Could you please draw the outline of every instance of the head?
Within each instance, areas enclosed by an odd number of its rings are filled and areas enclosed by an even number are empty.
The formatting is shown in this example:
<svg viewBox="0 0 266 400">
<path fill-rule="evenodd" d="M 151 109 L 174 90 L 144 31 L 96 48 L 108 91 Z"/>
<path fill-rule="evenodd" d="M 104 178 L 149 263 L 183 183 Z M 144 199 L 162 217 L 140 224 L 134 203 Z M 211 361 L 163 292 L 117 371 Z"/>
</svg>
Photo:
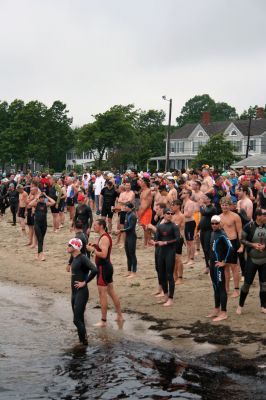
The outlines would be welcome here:
<svg viewBox="0 0 266 400">
<path fill-rule="evenodd" d="M 220 228 L 221 230 L 221 219 L 219 215 L 214 215 L 213 217 L 212 215 L 211 222 L 212 230 L 215 231 L 219 230 Z"/>
<path fill-rule="evenodd" d="M 258 208 L 255 212 L 255 219 L 257 224 L 260 225 L 266 224 L 266 211 L 262 209 Z"/>
<path fill-rule="evenodd" d="M 79 254 L 82 248 L 82 241 L 80 239 L 76 238 L 72 238 L 68 243 L 67 252 L 70 254 Z"/>
<path fill-rule="evenodd" d="M 36 195 L 38 191 L 38 186 L 37 182 L 32 182 L 30 188 L 30 192 L 32 195 Z"/>
<path fill-rule="evenodd" d="M 219 175 L 215 178 L 215 185 L 217 186 L 221 186 L 223 183 L 223 177 Z"/>
<path fill-rule="evenodd" d="M 76 220 L 74 224 L 74 231 L 77 232 L 83 231 L 83 225 L 82 221 L 78 220 Z"/>
<path fill-rule="evenodd" d="M 107 183 L 108 190 L 109 189 L 111 189 L 114 185 L 112 180 L 108 180 Z"/>
<path fill-rule="evenodd" d="M 9 189 L 12 191 L 16 190 L 15 189 L 15 187 L 13 183 L 9 184 Z"/>
<path fill-rule="evenodd" d="M 175 213 L 181 210 L 181 208 L 182 202 L 178 199 L 176 200 L 174 200 L 171 204 L 171 211 L 173 211 Z"/>
<path fill-rule="evenodd" d="M 175 187 L 175 180 L 171 178 L 169 179 L 168 180 L 168 185 L 170 189 L 171 189 Z"/>
<path fill-rule="evenodd" d="M 162 217 L 164 213 L 165 207 L 166 209 L 166 204 L 164 203 L 158 203 L 155 208 L 156 215 L 160 217 Z"/>
<path fill-rule="evenodd" d="M 125 211 L 127 212 L 131 212 L 134 208 L 134 204 L 130 202 L 127 202 L 125 205 Z"/>
<path fill-rule="evenodd" d="M 203 168 L 202 171 L 202 176 L 205 177 L 209 176 L 209 170 L 205 168 Z"/>
<path fill-rule="evenodd" d="M 203 202 L 206 206 L 210 205 L 212 201 L 212 195 L 208 193 L 204 195 Z"/>
<path fill-rule="evenodd" d="M 163 216 L 164 214 L 164 219 L 167 223 L 168 222 L 172 220 L 172 215 L 175 213 L 172 211 L 170 210 L 172 209 L 166 208 L 164 210 Z"/>
<path fill-rule="evenodd" d="M 190 198 L 192 194 L 192 191 L 189 189 L 185 189 L 185 187 L 182 191 L 181 199 L 182 198 L 184 200 L 186 200 Z"/>
<path fill-rule="evenodd" d="M 41 203 L 45 203 L 46 196 L 44 195 L 46 194 L 41 193 L 38 199 L 39 202 Z"/>
<path fill-rule="evenodd" d="M 230 198 L 224 197 L 223 197 L 220 202 L 223 214 L 224 213 L 225 213 L 229 211 L 230 211 L 230 207 L 232 204 L 232 202 Z"/>
<path fill-rule="evenodd" d="M 201 182 L 198 180 L 194 181 L 193 181 L 191 185 L 193 190 L 196 192 L 199 192 L 201 188 Z"/>
<path fill-rule="evenodd" d="M 22 193 L 24 190 L 23 186 L 20 184 L 18 184 L 17 187 L 17 191 L 20 193 Z"/>
<path fill-rule="evenodd" d="M 149 178 L 143 177 L 144 178 L 140 179 L 139 184 L 142 189 L 149 188 L 150 186 L 150 182 Z"/>
<path fill-rule="evenodd" d="M 97 219 L 94 223 L 94 231 L 99 234 L 101 234 L 105 232 L 107 232 L 107 228 L 106 221 L 103 219 Z"/>
<path fill-rule="evenodd" d="M 96 171 L 96 176 L 99 177 L 102 175 L 102 172 L 99 170 Z"/>
<path fill-rule="evenodd" d="M 85 204 L 86 198 L 83 192 L 79 192 L 78 197 L 77 199 L 79 204 Z"/>
<path fill-rule="evenodd" d="M 245 198 L 246 198 L 249 193 L 248 188 L 247 186 L 241 186 L 243 185 L 239 186 L 238 191 L 237 190 L 238 199 L 241 200 Z"/>
<path fill-rule="evenodd" d="M 126 193 L 127 192 L 131 191 L 131 183 L 129 182 L 127 182 L 124 184 L 125 188 Z"/>
</svg>

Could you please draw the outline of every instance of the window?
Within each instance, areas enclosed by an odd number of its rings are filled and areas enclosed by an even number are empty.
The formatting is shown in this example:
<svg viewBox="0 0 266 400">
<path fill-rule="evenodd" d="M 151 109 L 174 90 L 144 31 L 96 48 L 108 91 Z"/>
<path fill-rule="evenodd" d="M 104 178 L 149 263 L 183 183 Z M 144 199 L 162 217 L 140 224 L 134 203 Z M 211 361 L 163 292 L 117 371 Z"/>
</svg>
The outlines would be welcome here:
<svg viewBox="0 0 266 400">
<path fill-rule="evenodd" d="M 207 143 L 204 141 L 193 141 L 192 144 L 192 150 L 193 152 L 197 152 L 198 151 L 200 146 L 204 145 Z"/>
<path fill-rule="evenodd" d="M 170 151 L 171 153 L 175 153 L 176 151 L 176 142 L 175 141 L 171 141 L 170 144 Z"/>
<path fill-rule="evenodd" d="M 242 153 L 242 141 L 233 141 L 230 143 L 232 143 L 234 147 L 234 151 L 238 153 Z"/>
<path fill-rule="evenodd" d="M 230 133 L 230 136 L 237 136 L 237 132 L 234 130 L 233 129 Z"/>
<path fill-rule="evenodd" d="M 256 152 L 256 140 L 255 139 L 251 139 L 250 142 L 249 146 L 249 150 Z"/>
<path fill-rule="evenodd" d="M 197 137 L 204 137 L 204 135 L 203 131 L 199 131 L 197 135 Z"/>
</svg>

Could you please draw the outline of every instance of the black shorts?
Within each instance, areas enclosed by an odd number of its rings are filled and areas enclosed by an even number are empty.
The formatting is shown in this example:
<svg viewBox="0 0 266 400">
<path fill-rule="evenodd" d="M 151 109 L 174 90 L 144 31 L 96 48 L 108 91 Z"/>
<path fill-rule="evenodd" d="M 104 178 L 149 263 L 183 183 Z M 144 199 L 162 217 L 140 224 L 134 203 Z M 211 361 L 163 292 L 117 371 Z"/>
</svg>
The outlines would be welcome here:
<svg viewBox="0 0 266 400">
<path fill-rule="evenodd" d="M 230 240 L 231 244 L 232 244 L 232 248 L 228 258 L 226 262 L 228 264 L 237 264 L 238 259 L 238 255 L 237 250 L 239 249 L 240 245 L 240 243 L 238 239 L 233 239 L 235 240 Z"/>
<path fill-rule="evenodd" d="M 25 207 L 20 207 L 18 213 L 18 217 L 21 218 L 25 219 Z"/>
<path fill-rule="evenodd" d="M 34 214 L 32 214 L 32 209 L 28 209 L 27 216 L 27 225 L 30 226 L 34 226 Z"/>
<path fill-rule="evenodd" d="M 126 214 L 128 214 L 124 211 L 120 211 L 119 215 L 120 219 L 120 224 L 123 225 L 125 224 Z"/>
<path fill-rule="evenodd" d="M 111 263 L 109 262 L 105 262 L 104 265 L 100 265 L 96 267 L 98 267 L 97 280 L 97 285 L 106 287 L 109 284 L 113 282 L 113 267 Z"/>
<path fill-rule="evenodd" d="M 59 208 L 59 212 L 64 212 L 65 206 L 65 200 L 63 199 L 61 199 L 59 203 L 58 210 Z"/>
<path fill-rule="evenodd" d="M 74 205 L 74 196 L 73 198 L 69 197 L 68 197 L 66 201 L 66 205 L 69 207 L 75 206 Z"/>
<path fill-rule="evenodd" d="M 181 255 L 182 253 L 182 249 L 184 244 L 184 240 L 183 237 L 179 237 L 181 238 L 176 242 L 176 254 Z"/>
<path fill-rule="evenodd" d="M 111 219 L 113 217 L 113 213 L 111 209 L 111 207 L 103 207 L 101 212 L 101 216 L 110 218 Z"/>
<path fill-rule="evenodd" d="M 55 205 L 50 207 L 52 215 L 53 214 L 58 214 L 59 212 L 59 207 L 56 208 Z"/>
<path fill-rule="evenodd" d="M 194 221 L 187 221 L 189 222 L 185 222 L 185 227 L 184 231 L 186 240 L 189 241 L 193 241 L 194 239 L 194 234 L 196 226 L 196 222 Z"/>
</svg>

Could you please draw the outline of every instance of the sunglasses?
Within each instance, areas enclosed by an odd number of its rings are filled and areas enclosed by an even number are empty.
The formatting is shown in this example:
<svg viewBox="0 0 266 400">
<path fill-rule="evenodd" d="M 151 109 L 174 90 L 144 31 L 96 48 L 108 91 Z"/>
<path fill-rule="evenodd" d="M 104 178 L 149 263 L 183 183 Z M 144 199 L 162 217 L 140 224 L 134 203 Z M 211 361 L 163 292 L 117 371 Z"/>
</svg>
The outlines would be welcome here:
<svg viewBox="0 0 266 400">
<path fill-rule="evenodd" d="M 219 222 L 211 222 L 211 225 L 219 225 Z"/>
<path fill-rule="evenodd" d="M 165 213 L 168 215 L 174 215 L 174 213 L 170 212 Z"/>
</svg>

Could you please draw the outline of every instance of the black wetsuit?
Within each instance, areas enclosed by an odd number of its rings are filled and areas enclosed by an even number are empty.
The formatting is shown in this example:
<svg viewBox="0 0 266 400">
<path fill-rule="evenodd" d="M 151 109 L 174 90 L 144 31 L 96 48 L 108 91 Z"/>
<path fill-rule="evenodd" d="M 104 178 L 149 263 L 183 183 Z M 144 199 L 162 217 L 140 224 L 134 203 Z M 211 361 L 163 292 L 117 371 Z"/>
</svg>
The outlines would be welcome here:
<svg viewBox="0 0 266 400">
<path fill-rule="evenodd" d="M 116 199 L 118 196 L 118 194 L 114 186 L 113 185 L 110 189 L 108 186 L 105 186 L 101 191 L 101 195 L 103 196 L 103 200 L 101 214 L 103 217 L 107 217 L 111 219 L 113 217 L 113 213 L 112 208 L 115 204 Z"/>
<path fill-rule="evenodd" d="M 159 246 L 158 255 L 159 273 L 160 273 L 162 289 L 167 296 L 172 299 L 174 294 L 175 286 L 174 275 L 176 247 L 176 243 L 180 238 L 180 232 L 178 226 L 170 221 L 162 223 L 157 226 L 156 241 L 160 241 L 167 242 L 167 245 Z"/>
<path fill-rule="evenodd" d="M 241 239 L 242 244 L 246 245 L 247 251 L 247 258 L 244 283 L 241 289 L 239 303 L 240 306 L 243 307 L 250 288 L 254 280 L 255 276 L 258 270 L 260 286 L 260 297 L 261 307 L 266 308 L 266 248 L 262 251 L 256 250 L 251 246 L 255 243 L 260 243 L 266 246 L 266 224 L 262 225 L 259 225 L 255 222 L 252 221 L 243 228 Z"/>
<path fill-rule="evenodd" d="M 196 231 L 200 231 L 200 238 L 201 244 L 204 254 L 205 261 L 206 267 L 206 268 L 210 269 L 209 268 L 210 243 L 212 230 L 211 225 L 211 218 L 212 216 L 217 214 L 217 211 L 215 207 L 211 204 L 204 208 L 200 206 L 200 210 L 201 218 L 199 224 Z"/>
<path fill-rule="evenodd" d="M 85 204 L 79 204 L 76 208 L 76 210 L 74 218 L 74 222 L 76 222 L 78 220 L 82 222 L 83 226 L 83 232 L 86 233 L 89 227 L 90 228 L 91 228 L 93 221 L 93 217 L 91 207 Z"/>
<path fill-rule="evenodd" d="M 77 328 L 80 341 L 85 343 L 87 335 L 86 334 L 86 330 L 84 318 L 84 314 L 87 302 L 89 297 L 89 293 L 87 285 L 81 288 L 77 289 L 74 286 L 75 282 L 82 282 L 86 281 L 86 283 L 90 282 L 97 274 L 97 268 L 84 254 L 80 254 L 76 257 L 74 257 L 71 266 L 71 270 L 72 274 L 71 279 L 71 286 L 72 292 L 71 301 L 74 318 L 73 321 Z"/>
<path fill-rule="evenodd" d="M 19 202 L 19 192 L 18 194 L 17 190 L 10 190 L 9 189 L 8 194 L 10 209 L 12 214 L 13 220 L 13 225 L 16 225 L 16 215 L 18 210 Z"/>
<path fill-rule="evenodd" d="M 161 280 L 161 276 L 159 266 L 159 252 L 160 248 L 159 246 L 155 246 L 155 268 L 157 273 L 158 281 L 159 285 L 162 286 Z M 163 217 L 161 217 L 159 221 L 158 221 L 156 225 L 156 229 L 158 229 L 158 227 L 161 223 L 163 219 Z M 156 239 L 156 235 L 155 233 L 155 237 Z"/>
<path fill-rule="evenodd" d="M 132 211 L 131 211 L 126 214 L 125 225 L 123 230 L 122 231 L 126 233 L 125 242 L 125 250 L 127 258 L 128 271 L 131 272 L 135 273 L 137 270 L 136 246 L 137 237 L 136 234 L 136 227 L 137 219 L 136 214 Z"/>
<path fill-rule="evenodd" d="M 226 263 L 228 257 L 229 257 L 232 246 L 230 241 L 224 231 L 220 229 L 212 232 L 211 236 L 210 247 L 210 274 L 213 284 L 215 304 L 215 308 L 221 308 L 221 312 L 222 311 L 226 312 L 227 302 L 227 295 L 225 281 L 224 267 L 217 267 L 215 263 L 217 261 Z"/>
<path fill-rule="evenodd" d="M 34 220 L 34 229 L 38 244 L 38 253 L 44 252 L 43 251 L 43 243 L 47 228 L 47 206 L 45 202 L 38 202 L 35 209 Z"/>
</svg>

